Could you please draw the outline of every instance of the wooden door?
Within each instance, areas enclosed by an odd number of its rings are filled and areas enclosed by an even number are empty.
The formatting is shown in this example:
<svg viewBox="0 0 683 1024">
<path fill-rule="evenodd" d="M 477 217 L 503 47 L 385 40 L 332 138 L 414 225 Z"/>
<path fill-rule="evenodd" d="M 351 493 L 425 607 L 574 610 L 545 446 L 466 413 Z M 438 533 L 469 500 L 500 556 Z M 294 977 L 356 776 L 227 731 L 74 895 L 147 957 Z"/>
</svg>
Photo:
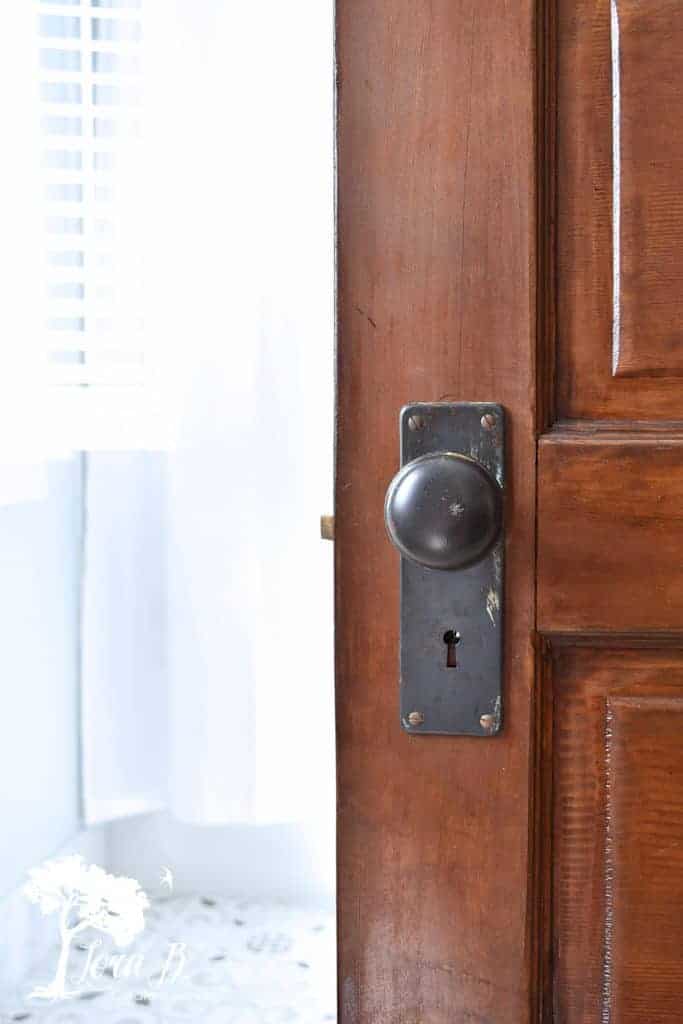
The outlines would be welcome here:
<svg viewBox="0 0 683 1024">
<path fill-rule="evenodd" d="M 553 314 L 540 341 L 548 381 L 555 362 L 554 385 L 538 448 L 538 629 L 543 638 L 543 781 L 546 793 L 548 923 L 545 968 L 548 1018 L 572 1024 L 605 1021 L 621 1024 L 667 1024 L 683 1020 L 683 439 L 683 73 L 683 5 L 672 0 L 559 0 L 555 13 L 556 48 L 555 155 L 552 187 L 558 212 L 552 277 L 557 283 Z"/>
<path fill-rule="evenodd" d="M 343 1024 L 512 1024 L 540 1020 L 565 1024 L 663 1024 L 683 1020 L 683 404 L 683 4 L 669 0 L 338 0 L 339 314 L 336 531 L 339 826 L 340 1019 Z M 501 402 L 509 426 L 506 498 L 505 719 L 502 734 L 490 740 L 405 735 L 398 722 L 398 557 L 384 536 L 383 493 L 398 464 L 397 412 L 406 402 L 440 400 Z"/>
</svg>

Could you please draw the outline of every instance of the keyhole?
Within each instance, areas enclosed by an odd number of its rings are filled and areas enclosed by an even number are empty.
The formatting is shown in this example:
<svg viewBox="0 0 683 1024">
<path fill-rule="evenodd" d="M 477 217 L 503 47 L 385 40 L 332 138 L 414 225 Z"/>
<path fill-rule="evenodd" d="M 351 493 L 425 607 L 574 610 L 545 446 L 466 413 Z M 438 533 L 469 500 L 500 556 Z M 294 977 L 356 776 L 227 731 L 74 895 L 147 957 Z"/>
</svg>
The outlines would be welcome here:
<svg viewBox="0 0 683 1024">
<path fill-rule="evenodd" d="M 461 639 L 459 632 L 452 630 L 447 630 L 444 634 L 443 641 L 447 648 L 446 661 L 446 668 L 457 668 L 457 661 L 456 648 Z"/>
</svg>

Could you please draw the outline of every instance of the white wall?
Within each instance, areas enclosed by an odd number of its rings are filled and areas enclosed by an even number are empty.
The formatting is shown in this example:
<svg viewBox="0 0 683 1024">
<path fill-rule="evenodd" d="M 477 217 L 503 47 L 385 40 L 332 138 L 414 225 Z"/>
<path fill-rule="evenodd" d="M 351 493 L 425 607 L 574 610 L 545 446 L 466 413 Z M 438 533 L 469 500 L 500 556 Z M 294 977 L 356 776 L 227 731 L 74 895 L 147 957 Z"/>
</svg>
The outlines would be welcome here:
<svg viewBox="0 0 683 1024">
<path fill-rule="evenodd" d="M 2 697 L 0 720 L 0 821 L 3 825 L 0 846 L 0 897 L 24 878 L 25 871 L 51 855 L 79 829 L 79 673 L 78 660 L 82 509 L 82 485 L 80 456 L 49 464 L 47 499 L 0 507 L 0 682 Z"/>
<path fill-rule="evenodd" d="M 299 824 L 262 826 L 196 826 L 179 823 L 164 813 L 133 818 L 113 824 L 108 828 L 108 854 L 110 871 L 135 876 L 149 893 L 158 892 L 161 867 L 169 867 L 173 872 L 176 892 L 233 896 L 258 901 L 272 901 L 315 907 L 333 907 L 335 886 L 334 827 L 335 812 L 334 795 L 332 791 L 327 806 L 314 821 Z"/>
<path fill-rule="evenodd" d="M 168 773 L 166 708 L 168 683 L 166 620 L 167 601 L 164 457 L 156 452 L 96 452 L 87 454 L 85 571 L 84 575 L 82 629 L 82 690 L 84 815 L 87 824 L 96 824 L 163 806 Z"/>
</svg>

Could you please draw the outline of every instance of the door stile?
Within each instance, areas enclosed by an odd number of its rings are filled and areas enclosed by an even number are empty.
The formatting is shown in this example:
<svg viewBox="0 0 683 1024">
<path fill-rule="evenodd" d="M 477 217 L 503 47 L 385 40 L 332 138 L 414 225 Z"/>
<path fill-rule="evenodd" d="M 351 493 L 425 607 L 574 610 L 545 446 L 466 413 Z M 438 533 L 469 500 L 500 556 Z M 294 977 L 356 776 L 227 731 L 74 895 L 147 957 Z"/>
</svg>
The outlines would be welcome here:
<svg viewBox="0 0 683 1024">
<path fill-rule="evenodd" d="M 451 1024 L 455 1020 L 524 1024 L 533 1020 L 531 1004 L 537 965 L 534 835 L 535 635 L 534 607 L 537 270 L 536 0 L 505 4 L 476 0 L 337 0 L 338 122 L 338 411 L 335 523 L 340 1024 Z M 403 404 L 444 400 L 501 404 L 505 410 L 509 453 L 506 470 L 506 589 L 503 729 L 494 738 L 405 735 L 398 713 L 398 559 L 384 533 L 384 492 L 398 468 L 397 416 Z"/>
</svg>

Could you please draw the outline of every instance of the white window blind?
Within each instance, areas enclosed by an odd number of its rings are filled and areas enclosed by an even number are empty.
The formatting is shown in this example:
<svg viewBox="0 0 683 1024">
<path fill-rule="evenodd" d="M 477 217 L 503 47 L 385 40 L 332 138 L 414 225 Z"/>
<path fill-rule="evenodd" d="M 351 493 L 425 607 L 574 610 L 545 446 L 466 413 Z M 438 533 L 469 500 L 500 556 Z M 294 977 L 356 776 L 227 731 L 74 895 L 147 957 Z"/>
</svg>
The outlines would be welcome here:
<svg viewBox="0 0 683 1024">
<path fill-rule="evenodd" d="M 43 240 L 45 302 L 43 324 L 48 370 L 48 405 L 56 443 L 61 448 L 105 449 L 157 447 L 158 409 L 155 399 L 154 362 L 144 319 L 145 241 L 143 94 L 144 48 L 143 0 L 34 0 L 38 33 L 42 200 L 44 205 Z"/>
</svg>

